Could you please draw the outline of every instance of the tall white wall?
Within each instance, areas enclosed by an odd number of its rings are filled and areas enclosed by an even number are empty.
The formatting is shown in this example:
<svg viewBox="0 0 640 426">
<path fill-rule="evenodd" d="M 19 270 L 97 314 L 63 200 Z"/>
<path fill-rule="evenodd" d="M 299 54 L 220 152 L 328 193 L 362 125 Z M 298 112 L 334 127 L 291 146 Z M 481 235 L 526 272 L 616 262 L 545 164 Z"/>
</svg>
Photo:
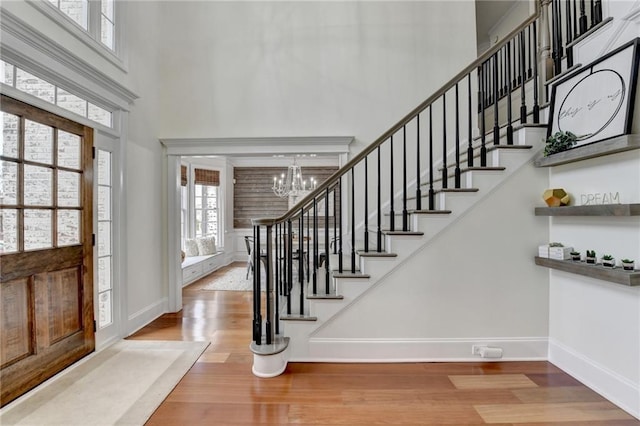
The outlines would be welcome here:
<svg viewBox="0 0 640 426">
<path fill-rule="evenodd" d="M 636 416 L 640 416 L 640 288 L 624 286 L 588 277 L 552 270 L 550 274 L 550 361 Z M 640 203 L 640 151 L 636 150 L 554 167 L 550 171 L 550 186 L 564 188 L 574 196 L 575 204 L 581 205 L 582 194 L 619 194 L 619 203 Z M 550 219 L 550 240 L 573 246 L 579 251 L 595 250 L 599 259 L 604 254 L 611 254 L 619 261 L 624 257 L 640 261 L 640 221 L 637 217 L 554 217 Z"/>
<path fill-rule="evenodd" d="M 162 2 L 163 12 L 162 113 L 159 130 L 164 137 L 234 137 L 350 135 L 357 137 L 352 149 L 358 152 L 475 58 L 475 10 L 472 2 L 431 1 L 421 2 L 186 2 Z"/>
</svg>

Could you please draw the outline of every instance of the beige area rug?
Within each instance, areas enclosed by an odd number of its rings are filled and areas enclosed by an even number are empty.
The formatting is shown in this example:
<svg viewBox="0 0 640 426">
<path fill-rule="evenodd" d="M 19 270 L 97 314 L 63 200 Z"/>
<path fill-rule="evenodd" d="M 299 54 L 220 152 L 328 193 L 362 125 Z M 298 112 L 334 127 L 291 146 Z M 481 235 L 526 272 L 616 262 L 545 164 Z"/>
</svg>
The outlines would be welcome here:
<svg viewBox="0 0 640 426">
<path fill-rule="evenodd" d="M 210 343 L 206 342 L 122 340 L 99 352 L 84 359 L 2 409 L 0 415 L 0 425 L 61 425 L 70 426 L 143 425 L 196 361 Z"/>
<path fill-rule="evenodd" d="M 241 267 L 233 267 L 221 274 L 215 274 L 209 279 L 210 281 L 200 288 L 200 290 L 231 291 L 253 291 L 253 276 L 249 273 L 249 279 L 246 279 L 247 273 L 246 265 Z M 263 287 L 265 283 L 264 278 L 265 277 L 264 270 L 261 270 L 262 280 L 261 282 Z"/>
</svg>

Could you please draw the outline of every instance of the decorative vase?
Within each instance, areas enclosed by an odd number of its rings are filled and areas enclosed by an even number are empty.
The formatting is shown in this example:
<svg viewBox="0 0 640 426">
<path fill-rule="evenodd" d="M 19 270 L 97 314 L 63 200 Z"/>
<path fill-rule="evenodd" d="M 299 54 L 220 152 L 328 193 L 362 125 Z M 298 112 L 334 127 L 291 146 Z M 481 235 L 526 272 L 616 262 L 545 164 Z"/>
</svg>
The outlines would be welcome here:
<svg viewBox="0 0 640 426">
<path fill-rule="evenodd" d="M 586 263 L 591 264 L 595 264 L 596 262 L 596 258 L 594 257 L 586 257 Z"/>
<path fill-rule="evenodd" d="M 634 262 L 622 262 L 623 269 L 627 271 L 633 271 L 634 269 Z"/>
</svg>

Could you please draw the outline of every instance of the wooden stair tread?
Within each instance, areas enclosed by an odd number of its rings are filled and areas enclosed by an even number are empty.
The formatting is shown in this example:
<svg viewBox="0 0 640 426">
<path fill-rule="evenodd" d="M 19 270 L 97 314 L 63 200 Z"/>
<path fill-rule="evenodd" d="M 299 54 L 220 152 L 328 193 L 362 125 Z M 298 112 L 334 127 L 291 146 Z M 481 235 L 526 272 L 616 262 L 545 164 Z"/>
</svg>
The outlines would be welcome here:
<svg viewBox="0 0 640 426">
<path fill-rule="evenodd" d="M 317 293 L 319 294 L 309 294 L 305 297 L 310 300 L 340 300 L 344 299 L 344 295 L 330 294 L 323 294 Z"/>
<path fill-rule="evenodd" d="M 349 271 L 344 271 L 341 273 L 337 271 L 333 273 L 333 278 L 349 278 L 366 279 L 370 278 L 370 274 L 364 274 L 359 271 L 357 271 L 353 273 Z"/>
<path fill-rule="evenodd" d="M 382 252 L 372 251 L 364 252 L 366 251 L 357 250 L 357 254 L 362 257 L 397 257 L 397 254 L 395 253 Z"/>
<path fill-rule="evenodd" d="M 282 315 L 281 314 L 280 319 L 286 321 L 317 321 L 317 317 L 308 316 L 304 315 L 296 314 L 292 314 L 290 315 Z"/>
<path fill-rule="evenodd" d="M 410 212 L 411 214 L 428 215 L 443 215 L 450 214 L 453 212 L 450 210 L 411 210 Z"/>
<path fill-rule="evenodd" d="M 435 193 L 470 193 L 477 192 L 480 190 L 477 188 L 442 188 L 440 189 L 434 190 Z"/>
<path fill-rule="evenodd" d="M 387 230 L 382 230 L 381 232 L 386 235 L 399 236 L 423 236 L 425 232 L 415 231 L 399 231 L 393 230 L 395 231 Z"/>
</svg>

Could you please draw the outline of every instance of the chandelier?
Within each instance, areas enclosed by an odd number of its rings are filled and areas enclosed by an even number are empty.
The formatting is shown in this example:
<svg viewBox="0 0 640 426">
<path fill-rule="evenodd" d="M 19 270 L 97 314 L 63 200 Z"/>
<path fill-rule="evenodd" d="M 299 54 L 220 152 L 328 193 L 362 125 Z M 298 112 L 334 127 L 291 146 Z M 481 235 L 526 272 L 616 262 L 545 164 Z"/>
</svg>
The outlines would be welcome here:
<svg viewBox="0 0 640 426">
<path fill-rule="evenodd" d="M 281 174 L 281 178 L 273 177 L 273 184 L 272 189 L 275 194 L 281 198 L 290 197 L 290 196 L 295 197 L 302 195 L 307 191 L 307 181 L 303 180 L 301 168 L 297 163 L 294 156 L 293 164 L 289 165 L 286 173 Z M 316 185 L 314 177 L 310 178 L 309 190 L 314 189 Z"/>
</svg>

